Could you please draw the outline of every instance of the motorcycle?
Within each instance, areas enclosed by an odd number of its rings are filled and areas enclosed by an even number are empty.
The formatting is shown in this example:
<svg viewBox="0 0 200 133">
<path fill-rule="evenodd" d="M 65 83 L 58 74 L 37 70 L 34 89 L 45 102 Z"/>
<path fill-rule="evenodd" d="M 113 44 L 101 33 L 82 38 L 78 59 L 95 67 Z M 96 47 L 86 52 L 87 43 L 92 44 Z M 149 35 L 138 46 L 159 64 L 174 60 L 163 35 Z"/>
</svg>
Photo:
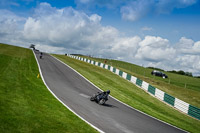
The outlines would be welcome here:
<svg viewBox="0 0 200 133">
<path fill-rule="evenodd" d="M 108 93 L 107 95 L 104 91 L 103 93 L 98 92 L 98 93 L 92 95 L 90 99 L 92 101 L 94 101 L 101 105 L 105 104 L 105 103 L 108 99 Z"/>
</svg>

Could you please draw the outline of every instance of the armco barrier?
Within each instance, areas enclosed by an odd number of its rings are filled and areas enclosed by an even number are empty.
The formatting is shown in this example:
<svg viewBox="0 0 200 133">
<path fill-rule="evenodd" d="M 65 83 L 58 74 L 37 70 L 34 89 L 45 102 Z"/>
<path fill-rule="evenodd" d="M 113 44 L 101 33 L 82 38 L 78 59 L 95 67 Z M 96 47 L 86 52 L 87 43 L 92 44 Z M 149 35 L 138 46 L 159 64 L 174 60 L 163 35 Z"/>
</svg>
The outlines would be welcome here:
<svg viewBox="0 0 200 133">
<path fill-rule="evenodd" d="M 148 87 L 148 92 L 154 95 L 155 95 L 155 87 L 154 87 L 150 85 Z"/>
<path fill-rule="evenodd" d="M 108 70 L 116 74 L 129 81 L 145 90 L 147 92 L 159 99 L 163 101 L 169 105 L 170 105 L 174 107 L 178 110 L 195 118 L 199 120 L 200 120 L 200 109 L 183 101 L 168 94 L 158 89 L 146 82 L 141 80 L 141 79 L 135 77 L 118 69 L 103 63 L 94 61 L 89 59 L 76 56 L 75 56 L 68 54 L 69 57 L 83 61 Z"/>
<path fill-rule="evenodd" d="M 189 108 L 189 104 L 177 98 L 175 98 L 175 106 L 174 104 L 175 108 L 176 108 L 180 110 L 185 113 L 187 113 Z"/>
<path fill-rule="evenodd" d="M 164 100 L 164 94 L 166 94 L 162 91 L 156 88 L 155 95 L 155 96 L 161 100 Z"/>
<path fill-rule="evenodd" d="M 143 81 L 137 78 L 136 83 L 137 85 L 141 87 L 142 85 L 142 83 Z"/>
<path fill-rule="evenodd" d="M 149 85 L 149 83 L 148 83 L 144 81 L 143 80 L 142 87 L 145 91 L 148 91 Z"/>
<path fill-rule="evenodd" d="M 189 115 L 198 119 L 200 119 L 200 109 L 194 106 L 190 105 L 189 104 L 189 108 L 188 113 Z"/>
<path fill-rule="evenodd" d="M 173 106 L 174 106 L 175 99 L 176 98 L 166 93 L 164 95 L 164 101 L 169 104 Z"/>
<path fill-rule="evenodd" d="M 127 74 L 126 79 L 130 81 L 131 79 L 131 75 L 129 74 Z"/>
</svg>

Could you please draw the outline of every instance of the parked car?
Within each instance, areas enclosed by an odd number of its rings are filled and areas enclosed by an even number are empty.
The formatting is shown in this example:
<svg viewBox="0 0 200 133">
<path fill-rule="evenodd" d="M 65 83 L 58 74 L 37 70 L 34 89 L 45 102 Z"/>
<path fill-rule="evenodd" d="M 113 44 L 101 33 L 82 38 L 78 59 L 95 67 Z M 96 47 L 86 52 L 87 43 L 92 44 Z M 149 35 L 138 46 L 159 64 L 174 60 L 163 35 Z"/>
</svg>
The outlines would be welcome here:
<svg viewBox="0 0 200 133">
<path fill-rule="evenodd" d="M 168 78 L 168 77 L 165 73 L 155 70 L 154 69 L 151 73 L 152 75 L 159 76 L 163 78 Z"/>
</svg>

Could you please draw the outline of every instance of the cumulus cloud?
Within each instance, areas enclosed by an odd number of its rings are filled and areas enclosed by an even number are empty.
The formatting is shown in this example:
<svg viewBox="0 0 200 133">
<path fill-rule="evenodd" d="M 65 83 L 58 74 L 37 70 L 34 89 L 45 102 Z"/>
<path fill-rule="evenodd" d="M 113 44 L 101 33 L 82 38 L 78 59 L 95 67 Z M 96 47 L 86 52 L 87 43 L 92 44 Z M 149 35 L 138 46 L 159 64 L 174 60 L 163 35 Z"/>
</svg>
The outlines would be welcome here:
<svg viewBox="0 0 200 133">
<path fill-rule="evenodd" d="M 182 37 L 176 45 L 176 47 L 181 54 L 185 54 L 196 55 L 200 55 L 200 41 L 195 42 L 191 39 L 190 39 L 183 37 Z"/>
<path fill-rule="evenodd" d="M 16 15 L 10 11 L 6 10 L 0 10 L 0 17 L 1 15 L 0 20 L 0 28 L 1 26 L 0 31 L 1 33 L 5 33 L 9 32 L 7 33 L 12 33 L 12 32 L 17 30 L 17 28 L 21 28 L 23 27 L 19 27 L 17 26 L 23 22 L 25 22 L 26 19 L 22 17 L 20 17 Z"/>
<path fill-rule="evenodd" d="M 50 4 L 46 3 L 41 3 L 37 9 L 32 17 L 29 17 L 24 25 L 23 36 L 24 34 L 25 39 L 41 44 L 49 45 L 53 49 L 56 47 L 66 47 L 66 52 L 77 53 L 94 55 L 98 55 L 102 57 L 116 58 L 121 57 L 125 58 L 136 53 L 137 48 L 138 44 L 141 40 L 139 36 L 131 37 L 120 37 L 119 31 L 115 28 L 111 26 L 102 26 L 100 22 L 102 17 L 96 14 L 88 15 L 83 12 L 75 10 L 71 7 L 68 7 L 60 9 L 54 8 Z"/>
<path fill-rule="evenodd" d="M 154 62 L 158 62 L 166 60 L 170 60 L 174 57 L 176 50 L 171 47 L 170 48 L 169 41 L 166 39 L 164 39 L 160 37 L 148 36 L 146 36 L 144 40 L 143 40 L 139 43 L 139 47 L 135 56 L 136 58 L 140 59 Z"/>
<path fill-rule="evenodd" d="M 179 41 L 175 46 L 175 47 L 177 50 L 177 55 L 174 65 L 176 62 L 177 70 L 179 66 L 180 67 L 184 70 L 187 71 L 194 73 L 196 75 L 200 75 L 200 65 L 199 67 L 200 61 L 200 41 L 198 41 L 196 42 L 191 39 L 185 38 L 187 37 L 182 37 Z"/>
<path fill-rule="evenodd" d="M 182 56 L 178 55 L 178 56 L 175 61 L 176 61 L 176 70 L 181 70 L 179 69 L 186 71 L 191 72 L 195 75 L 200 75 L 200 59 L 199 55 L 184 55 Z"/>
<path fill-rule="evenodd" d="M 60 45 L 67 46 L 71 48 L 78 48 L 76 49 L 84 48 L 88 48 L 91 43 L 92 38 L 89 38 L 93 36 L 95 32 L 99 33 L 99 31 L 105 32 L 105 34 L 111 30 L 108 28 L 108 31 L 106 31 L 107 29 L 102 29 L 99 22 L 100 22 L 101 18 L 101 17 L 96 14 L 89 16 L 82 12 L 79 12 L 70 7 L 59 9 L 57 9 L 53 7 L 47 3 L 41 3 L 39 7 L 37 8 L 35 12 L 34 17 L 29 17 L 26 22 L 24 26 L 24 37 L 30 40 L 44 42 L 48 43 L 51 45 Z"/>
<path fill-rule="evenodd" d="M 138 44 L 141 42 L 141 38 L 138 36 L 133 36 L 135 37 L 130 37 L 118 38 L 115 43 L 111 49 L 111 53 L 115 54 L 115 57 L 120 59 L 122 60 L 130 58 L 133 59 L 135 54 L 136 54 L 138 48 Z"/>
<path fill-rule="evenodd" d="M 117 39 L 121 37 L 119 32 L 116 28 L 109 26 L 102 26 L 100 23 L 102 17 L 96 14 L 88 15 L 83 12 L 75 10 L 71 7 L 68 7 L 60 9 L 54 8 L 50 4 L 46 3 L 41 3 L 35 12 L 33 16 L 28 18 L 24 26 L 23 34 L 25 38 L 30 41 L 53 46 L 67 47 L 68 52 L 75 52 L 79 51 L 80 53 L 84 54 L 88 53 L 93 55 L 98 52 L 101 56 L 111 52 L 108 50 L 113 47 L 118 40 L 126 40 L 124 39 Z M 91 50 L 93 52 L 87 52 Z"/>
<path fill-rule="evenodd" d="M 181 70 L 194 73 L 192 74 L 195 75 L 200 75 L 200 65 L 199 67 L 200 61 L 200 41 L 194 42 L 193 40 L 183 37 L 181 38 L 177 44 L 173 46 L 171 45 L 169 45 L 169 41 L 164 39 L 164 40 L 160 38 L 160 39 L 157 38 L 157 42 L 162 42 L 162 45 L 157 45 L 159 47 L 155 48 L 155 45 L 157 44 L 155 40 L 154 44 L 156 44 L 153 46 L 154 48 L 152 48 L 151 44 L 156 38 L 154 37 L 149 37 L 152 39 L 146 39 L 147 37 L 143 40 L 145 42 L 142 43 L 144 43 L 138 50 L 139 53 L 137 53 L 136 58 L 142 59 L 144 61 L 148 61 L 147 64 L 147 66 L 162 68 L 166 70 Z M 160 53 L 158 54 L 160 55 L 152 55 L 156 52 Z M 148 41 L 146 43 L 144 40 Z M 147 47 L 147 48 L 144 47 L 148 46 Z"/>
<path fill-rule="evenodd" d="M 22 39 L 22 35 L 21 32 L 23 28 L 23 25 L 26 20 L 25 18 L 21 17 L 20 17 L 16 15 L 10 11 L 6 10 L 0 10 L 0 40 L 2 43 L 6 43 L 11 42 L 11 44 L 15 44 L 19 42 L 22 42 L 18 40 Z"/>
</svg>

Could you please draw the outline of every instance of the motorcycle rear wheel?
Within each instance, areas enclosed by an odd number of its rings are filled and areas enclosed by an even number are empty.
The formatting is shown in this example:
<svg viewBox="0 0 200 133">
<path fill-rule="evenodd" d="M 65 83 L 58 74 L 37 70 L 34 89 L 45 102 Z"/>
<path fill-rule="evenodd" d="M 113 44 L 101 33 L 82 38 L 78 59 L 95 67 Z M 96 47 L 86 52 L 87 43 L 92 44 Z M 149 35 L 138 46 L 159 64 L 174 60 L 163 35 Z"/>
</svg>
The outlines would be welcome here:
<svg viewBox="0 0 200 133">
<path fill-rule="evenodd" d="M 101 99 L 99 102 L 100 105 L 102 105 L 107 101 L 105 99 Z"/>
</svg>

